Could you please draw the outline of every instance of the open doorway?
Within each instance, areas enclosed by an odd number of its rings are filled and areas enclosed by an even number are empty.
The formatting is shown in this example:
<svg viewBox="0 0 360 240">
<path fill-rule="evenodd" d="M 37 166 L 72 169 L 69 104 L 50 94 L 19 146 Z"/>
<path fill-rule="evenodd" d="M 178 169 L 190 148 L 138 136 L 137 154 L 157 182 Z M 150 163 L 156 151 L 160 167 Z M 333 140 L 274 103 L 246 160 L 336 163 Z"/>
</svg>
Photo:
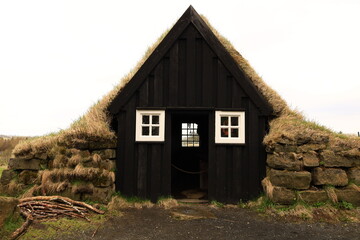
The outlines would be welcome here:
<svg viewBox="0 0 360 240">
<path fill-rule="evenodd" d="M 172 196 L 178 199 L 207 199 L 208 179 L 208 154 L 209 118 L 208 113 L 203 112 L 185 111 L 172 113 L 172 157 L 171 162 L 172 168 L 171 172 L 172 180 L 171 186 L 172 192 Z"/>
</svg>

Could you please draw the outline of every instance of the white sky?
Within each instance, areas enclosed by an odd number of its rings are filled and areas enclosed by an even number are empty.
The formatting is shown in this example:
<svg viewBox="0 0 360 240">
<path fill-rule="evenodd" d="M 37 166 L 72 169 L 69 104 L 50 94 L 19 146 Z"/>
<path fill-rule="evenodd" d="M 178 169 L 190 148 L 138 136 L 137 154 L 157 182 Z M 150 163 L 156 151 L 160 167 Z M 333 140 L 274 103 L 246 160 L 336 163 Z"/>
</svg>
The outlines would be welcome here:
<svg viewBox="0 0 360 240">
<path fill-rule="evenodd" d="M 87 109 L 115 86 L 136 64 L 150 45 L 183 14 L 190 4 L 201 14 L 205 15 L 219 32 L 231 41 L 237 50 L 243 55 L 270 86 L 274 89 L 294 108 L 301 110 L 307 117 L 335 130 L 355 134 L 360 130 L 360 0 L 280 0 L 188 1 L 161 1 L 157 0 L 147 1 L 81 1 L 71 0 L 67 1 L 5 0 L 0 2 L 0 134 L 11 135 L 41 135 L 67 128 L 75 120 L 85 113 Z"/>
</svg>

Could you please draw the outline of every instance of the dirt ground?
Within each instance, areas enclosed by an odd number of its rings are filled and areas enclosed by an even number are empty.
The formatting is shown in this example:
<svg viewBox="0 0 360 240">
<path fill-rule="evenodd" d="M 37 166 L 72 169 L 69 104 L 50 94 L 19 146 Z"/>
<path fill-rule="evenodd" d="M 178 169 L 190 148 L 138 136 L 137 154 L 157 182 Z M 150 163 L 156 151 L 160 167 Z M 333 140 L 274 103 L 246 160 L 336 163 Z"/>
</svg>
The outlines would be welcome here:
<svg viewBox="0 0 360 240">
<path fill-rule="evenodd" d="M 360 239 L 360 224 L 356 223 L 340 223 L 332 224 L 320 222 L 316 223 L 300 222 L 302 223 L 289 222 L 262 216 L 253 210 L 237 208 L 214 208 L 207 206 L 182 206 L 168 210 L 158 207 L 139 209 L 130 208 L 122 210 L 123 216 L 111 216 L 104 224 L 92 229 L 74 232 L 65 236 L 60 233 L 56 237 L 51 239 L 61 240 L 86 239 L 110 240 L 119 239 L 170 239 L 174 240 L 181 239 L 244 239 L 248 240 L 269 239 L 285 240 L 290 239 L 315 239 L 319 240 L 340 239 Z M 194 219 L 180 220 L 185 216 L 205 217 L 201 219 Z M 94 237 L 91 236 L 95 233 Z"/>
</svg>

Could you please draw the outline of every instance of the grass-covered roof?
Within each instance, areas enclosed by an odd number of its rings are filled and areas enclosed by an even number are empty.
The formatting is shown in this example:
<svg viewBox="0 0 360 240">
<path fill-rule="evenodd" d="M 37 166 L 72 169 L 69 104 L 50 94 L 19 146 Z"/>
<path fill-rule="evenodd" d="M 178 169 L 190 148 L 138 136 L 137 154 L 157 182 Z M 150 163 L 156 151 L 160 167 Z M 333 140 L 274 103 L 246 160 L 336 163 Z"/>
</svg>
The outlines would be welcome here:
<svg viewBox="0 0 360 240">
<path fill-rule="evenodd" d="M 266 84 L 250 65 L 246 59 L 235 49 L 231 43 L 212 27 L 206 18 L 202 16 L 203 19 L 243 71 L 265 99 L 266 99 L 273 109 L 274 118 L 270 123 L 270 130 L 264 141 L 265 144 L 270 145 L 279 141 L 289 143 L 296 142 L 300 139 L 307 139 L 308 142 L 315 141 L 319 141 L 324 138 L 329 139 L 331 144 L 347 148 L 360 147 L 360 138 L 337 134 L 329 129 L 311 121 L 307 121 L 302 114 L 289 108 L 286 102 L 279 94 Z M 27 155 L 34 155 L 39 152 L 44 152 L 48 151 L 54 146 L 58 144 L 64 145 L 70 147 L 76 144 L 94 141 L 114 141 L 116 137 L 114 132 L 110 129 L 111 118 L 107 110 L 109 105 L 115 97 L 132 78 L 134 75 L 153 52 L 169 31 L 168 29 L 147 51 L 133 70 L 120 80 L 118 85 L 89 109 L 85 114 L 72 124 L 68 129 L 62 130 L 56 133 L 40 137 L 33 138 L 22 142 L 15 147 L 14 154 L 18 156 Z"/>
</svg>

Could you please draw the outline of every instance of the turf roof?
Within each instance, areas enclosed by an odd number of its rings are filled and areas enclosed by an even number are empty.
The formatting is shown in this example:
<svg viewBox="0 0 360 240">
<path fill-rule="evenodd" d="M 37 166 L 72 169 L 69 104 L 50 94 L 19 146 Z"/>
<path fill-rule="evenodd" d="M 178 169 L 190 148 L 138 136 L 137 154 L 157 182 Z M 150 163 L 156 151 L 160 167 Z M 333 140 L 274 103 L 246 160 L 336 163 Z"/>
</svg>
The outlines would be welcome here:
<svg viewBox="0 0 360 240">
<path fill-rule="evenodd" d="M 311 139 L 322 139 L 326 138 L 330 139 L 330 143 L 348 148 L 356 147 L 360 148 L 360 139 L 344 135 L 340 135 L 335 133 L 329 129 L 311 121 L 307 121 L 301 113 L 290 109 L 285 101 L 280 95 L 264 82 L 243 56 L 234 48 L 232 44 L 210 25 L 209 21 L 204 16 L 200 16 L 204 21 L 230 54 L 259 92 L 268 102 L 273 109 L 274 118 L 270 123 L 270 130 L 264 141 L 265 144 L 270 145 L 286 139 L 288 143 L 295 143 L 300 139 L 306 138 Z M 107 110 L 111 102 L 131 79 L 154 51 L 170 30 L 166 30 L 160 37 L 147 51 L 132 71 L 122 78 L 117 86 L 89 109 L 85 114 L 72 124 L 69 128 L 50 135 L 34 138 L 28 140 L 18 144 L 14 150 L 14 154 L 19 156 L 49 151 L 54 145 L 61 144 L 70 147 L 76 144 L 94 141 L 114 141 L 116 137 L 114 132 L 110 129 L 111 118 Z"/>
</svg>

